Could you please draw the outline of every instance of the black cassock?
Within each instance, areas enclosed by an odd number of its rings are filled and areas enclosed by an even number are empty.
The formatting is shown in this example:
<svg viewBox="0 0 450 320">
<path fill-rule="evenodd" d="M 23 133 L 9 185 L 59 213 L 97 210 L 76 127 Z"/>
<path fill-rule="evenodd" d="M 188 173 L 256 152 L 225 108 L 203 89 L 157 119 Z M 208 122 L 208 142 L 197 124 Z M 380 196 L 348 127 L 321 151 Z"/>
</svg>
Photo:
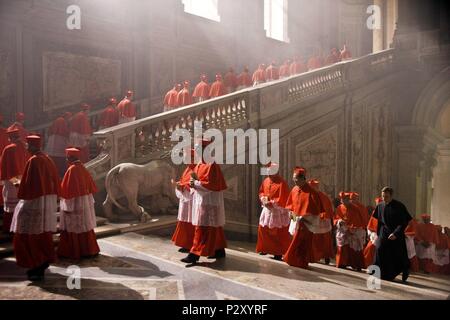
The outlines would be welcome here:
<svg viewBox="0 0 450 320">
<path fill-rule="evenodd" d="M 394 280 L 396 276 L 405 271 L 409 271 L 410 263 L 408 257 L 404 231 L 412 218 L 404 205 L 400 202 L 393 199 L 387 206 L 384 202 L 380 203 L 376 208 L 373 216 L 378 220 L 378 228 L 377 232 L 378 236 L 375 265 L 379 266 L 381 270 L 381 278 L 384 280 Z M 388 237 L 392 234 L 396 235 L 396 240 L 389 240 Z"/>
</svg>

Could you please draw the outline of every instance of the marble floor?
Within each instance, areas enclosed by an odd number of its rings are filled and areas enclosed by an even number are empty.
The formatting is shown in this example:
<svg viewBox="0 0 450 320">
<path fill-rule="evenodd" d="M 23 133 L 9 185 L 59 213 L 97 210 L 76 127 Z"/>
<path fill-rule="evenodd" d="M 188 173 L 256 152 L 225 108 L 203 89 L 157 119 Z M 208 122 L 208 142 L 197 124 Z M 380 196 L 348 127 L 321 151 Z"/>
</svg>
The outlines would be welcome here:
<svg viewBox="0 0 450 320">
<path fill-rule="evenodd" d="M 187 266 L 179 260 L 186 255 L 178 252 L 165 235 L 142 235 L 135 233 L 127 233 L 99 240 L 102 254 L 95 258 L 76 263 L 66 260 L 62 260 L 51 266 L 47 272 L 45 281 L 38 283 L 30 283 L 24 276 L 25 270 L 17 267 L 13 258 L 0 259 L 0 299 L 127 299 L 140 300 L 145 299 L 156 300 L 179 299 L 199 300 L 272 299 L 349 299 L 353 300 L 392 299 L 431 299 L 436 300 L 449 299 L 450 291 L 450 277 L 433 275 L 414 274 L 407 285 L 397 282 L 381 282 L 381 290 L 372 290 L 367 287 L 368 274 L 360 272 L 338 269 L 331 265 L 311 264 L 309 271 L 291 267 L 282 262 L 273 260 L 268 256 L 260 256 L 253 252 L 254 246 L 250 243 L 230 241 L 226 259 L 216 261 L 202 258 L 196 266 Z M 72 278 L 78 271 L 82 279 L 78 282 Z"/>
</svg>

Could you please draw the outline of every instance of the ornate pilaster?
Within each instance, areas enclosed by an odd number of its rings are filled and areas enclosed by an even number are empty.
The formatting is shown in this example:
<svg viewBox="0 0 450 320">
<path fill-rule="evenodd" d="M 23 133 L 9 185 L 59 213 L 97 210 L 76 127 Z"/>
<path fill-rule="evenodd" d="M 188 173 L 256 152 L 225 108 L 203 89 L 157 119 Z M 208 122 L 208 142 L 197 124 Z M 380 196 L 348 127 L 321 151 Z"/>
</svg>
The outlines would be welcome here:
<svg viewBox="0 0 450 320">
<path fill-rule="evenodd" d="M 437 145 L 443 141 L 442 137 L 435 131 L 430 128 L 424 128 L 409 126 L 396 127 L 397 141 L 397 168 L 394 172 L 396 184 L 396 192 L 395 197 L 404 203 L 412 215 L 419 214 L 429 210 L 431 201 L 431 191 L 432 171 L 436 163 L 435 158 Z"/>
</svg>

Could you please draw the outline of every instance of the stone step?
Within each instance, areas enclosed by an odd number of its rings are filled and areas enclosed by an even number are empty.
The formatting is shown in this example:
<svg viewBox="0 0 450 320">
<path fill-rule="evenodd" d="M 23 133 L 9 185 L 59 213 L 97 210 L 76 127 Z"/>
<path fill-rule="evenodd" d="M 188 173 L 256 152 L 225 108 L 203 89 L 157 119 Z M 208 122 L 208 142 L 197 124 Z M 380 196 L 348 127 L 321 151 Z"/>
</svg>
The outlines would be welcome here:
<svg viewBox="0 0 450 320">
<path fill-rule="evenodd" d="M 8 234 L 0 233 L 0 244 L 7 243 L 12 241 L 12 236 Z M 1 231 L 1 226 L 0 229 Z"/>
<path fill-rule="evenodd" d="M 97 226 L 94 230 L 97 238 L 103 238 L 112 236 L 117 235 L 122 233 L 139 232 L 151 232 L 152 230 L 156 230 L 169 227 L 175 225 L 177 220 L 177 216 L 161 216 L 147 223 L 142 224 L 138 223 L 133 224 L 127 223 L 118 224 L 108 223 L 107 219 L 101 217 L 97 217 Z M 13 255 L 13 249 L 11 241 L 10 242 L 11 238 L 7 239 L 7 235 L 0 235 L 0 258 L 7 257 Z M 56 245 L 59 241 L 59 234 L 55 234 L 53 238 Z M 1 239 L 5 239 L 5 241 L 1 243 Z"/>
<path fill-rule="evenodd" d="M 11 242 L 7 242 L 9 243 L 4 243 L 0 244 L 0 258 L 2 258 L 10 256 L 13 254 L 13 247 Z"/>
</svg>

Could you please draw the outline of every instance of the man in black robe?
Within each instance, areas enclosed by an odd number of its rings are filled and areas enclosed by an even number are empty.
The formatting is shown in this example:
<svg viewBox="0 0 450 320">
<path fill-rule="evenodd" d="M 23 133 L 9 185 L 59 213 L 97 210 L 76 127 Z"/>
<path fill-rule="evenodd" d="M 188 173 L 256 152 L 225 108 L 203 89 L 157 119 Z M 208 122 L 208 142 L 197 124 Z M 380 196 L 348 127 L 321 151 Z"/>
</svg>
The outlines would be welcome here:
<svg viewBox="0 0 450 320">
<path fill-rule="evenodd" d="M 410 263 L 408 257 L 404 231 L 412 218 L 404 204 L 392 198 L 393 193 L 393 189 L 389 187 L 382 188 L 382 195 L 383 201 L 376 208 L 373 216 L 378 220 L 378 228 L 377 233 L 378 235 L 375 265 L 381 268 L 381 279 L 385 280 L 392 281 L 402 272 L 402 281 L 405 283 L 409 275 Z"/>
</svg>

